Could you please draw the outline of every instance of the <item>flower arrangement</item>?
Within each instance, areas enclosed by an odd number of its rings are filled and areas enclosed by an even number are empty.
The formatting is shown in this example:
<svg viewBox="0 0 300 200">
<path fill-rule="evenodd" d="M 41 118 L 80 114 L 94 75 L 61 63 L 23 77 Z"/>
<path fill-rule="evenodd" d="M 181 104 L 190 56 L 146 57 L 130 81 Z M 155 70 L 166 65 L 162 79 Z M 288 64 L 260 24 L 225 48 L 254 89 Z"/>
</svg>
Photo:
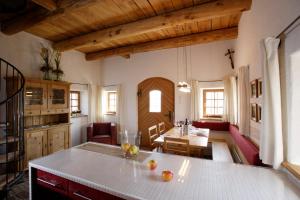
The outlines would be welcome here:
<svg viewBox="0 0 300 200">
<path fill-rule="evenodd" d="M 50 80 L 53 78 L 54 80 L 61 81 L 64 74 L 64 73 L 60 67 L 61 59 L 61 52 L 58 50 L 53 50 L 44 46 L 41 43 L 41 48 L 40 55 L 42 59 L 42 65 L 40 69 L 43 73 L 43 79 L 46 80 Z M 52 64 L 53 63 L 55 64 L 55 69 L 53 69 Z M 53 60 L 53 62 L 51 62 L 52 58 Z M 52 73 L 53 77 L 51 75 Z"/>
<path fill-rule="evenodd" d="M 61 52 L 58 50 L 54 50 L 53 55 L 54 53 L 54 61 L 56 69 L 52 71 L 54 72 L 53 73 L 55 76 L 55 80 L 59 80 L 58 81 L 62 80 L 62 75 L 63 77 L 64 73 L 61 69 L 60 67 L 61 57 Z"/>
<path fill-rule="evenodd" d="M 43 63 L 40 69 L 40 71 L 42 71 L 44 73 L 43 78 L 45 80 L 50 80 L 51 78 L 51 74 L 50 74 L 53 69 L 51 65 L 51 61 L 50 50 L 42 45 L 40 53 L 40 55 L 43 61 Z"/>
</svg>

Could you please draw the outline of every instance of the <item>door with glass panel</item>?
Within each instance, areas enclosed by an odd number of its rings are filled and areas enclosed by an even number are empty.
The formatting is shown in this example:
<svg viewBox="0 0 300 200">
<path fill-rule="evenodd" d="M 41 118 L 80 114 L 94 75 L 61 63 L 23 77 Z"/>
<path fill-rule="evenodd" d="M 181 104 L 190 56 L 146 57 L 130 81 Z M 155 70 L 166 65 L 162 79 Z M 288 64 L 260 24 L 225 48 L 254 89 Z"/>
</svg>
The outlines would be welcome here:
<svg viewBox="0 0 300 200">
<path fill-rule="evenodd" d="M 69 98 L 68 93 L 69 95 L 69 85 L 57 83 L 50 83 L 52 84 L 48 84 L 48 109 L 59 109 L 68 108 Z"/>
<path fill-rule="evenodd" d="M 25 105 L 25 109 L 31 110 L 33 113 L 35 109 L 36 110 L 46 109 L 47 107 L 47 84 L 42 82 L 38 80 L 28 80 L 26 81 L 25 90 L 25 97 L 24 101 Z"/>
<path fill-rule="evenodd" d="M 144 147 L 149 147 L 150 143 L 148 132 L 148 128 L 161 122 L 165 122 L 166 131 L 173 127 L 174 121 L 174 107 L 175 87 L 173 82 L 167 79 L 158 77 L 153 77 L 155 78 L 150 78 L 145 80 L 138 85 L 138 129 L 142 132 L 141 145 Z"/>
</svg>

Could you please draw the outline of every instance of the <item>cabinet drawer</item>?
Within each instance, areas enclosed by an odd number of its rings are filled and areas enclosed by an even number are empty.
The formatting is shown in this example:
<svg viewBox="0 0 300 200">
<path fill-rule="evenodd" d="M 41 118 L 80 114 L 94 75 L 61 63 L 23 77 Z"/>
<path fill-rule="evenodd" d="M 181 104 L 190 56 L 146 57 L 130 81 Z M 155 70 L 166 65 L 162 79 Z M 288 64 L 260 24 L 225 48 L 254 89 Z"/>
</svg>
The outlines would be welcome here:
<svg viewBox="0 0 300 200">
<path fill-rule="evenodd" d="M 56 113 L 69 113 L 69 109 L 67 108 L 63 109 L 56 109 Z"/>
<path fill-rule="evenodd" d="M 68 195 L 68 180 L 65 179 L 49 173 L 39 170 L 37 170 L 37 184 L 44 187 L 61 194 Z"/>
<path fill-rule="evenodd" d="M 39 110 L 24 110 L 24 114 L 25 116 L 29 116 L 40 115 L 41 113 L 41 111 Z"/>
<path fill-rule="evenodd" d="M 56 111 L 51 109 L 46 109 L 48 110 L 41 110 L 41 114 L 44 115 L 51 114 L 55 114 Z"/>
<path fill-rule="evenodd" d="M 121 198 L 105 193 L 88 187 L 71 181 L 69 181 L 69 196 L 71 199 L 78 200 L 99 200 L 97 199 L 106 200 L 122 200 Z"/>
<path fill-rule="evenodd" d="M 84 186 L 80 184 L 76 183 L 70 181 L 69 184 L 69 197 L 71 197 L 71 199 L 78 200 L 94 200 L 99 199 L 99 192 L 97 190 Z M 102 197 L 101 199 L 103 199 Z"/>
</svg>

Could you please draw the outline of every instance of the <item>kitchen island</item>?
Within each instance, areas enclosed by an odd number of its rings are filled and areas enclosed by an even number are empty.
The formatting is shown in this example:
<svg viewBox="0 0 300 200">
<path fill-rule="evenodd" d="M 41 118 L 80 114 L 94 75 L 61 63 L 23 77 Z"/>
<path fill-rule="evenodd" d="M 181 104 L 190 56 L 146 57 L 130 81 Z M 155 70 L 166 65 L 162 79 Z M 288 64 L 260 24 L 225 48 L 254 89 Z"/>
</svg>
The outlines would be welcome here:
<svg viewBox="0 0 300 200">
<path fill-rule="evenodd" d="M 36 199 L 41 198 L 41 188 L 52 188 L 52 193 L 61 193 L 61 198 L 72 199 L 99 199 L 99 195 L 103 195 L 103 199 L 158 199 L 165 200 L 206 199 L 251 200 L 258 199 L 262 200 L 266 199 L 279 200 L 300 200 L 300 189 L 290 181 L 284 173 L 275 170 L 245 165 L 217 162 L 202 159 L 180 156 L 151 152 L 141 151 L 136 160 L 124 159 L 121 155 L 120 147 L 101 144 L 91 143 L 85 143 L 85 144 L 66 150 L 29 162 L 30 194 L 30 199 Z M 174 174 L 173 180 L 169 182 L 163 182 L 161 179 L 161 171 L 165 169 L 172 170 Z M 154 171 L 150 171 L 147 167 L 147 162 L 152 159 L 156 160 L 159 164 Z M 73 184 L 81 185 L 76 190 L 70 186 Z M 43 178 L 51 178 L 52 175 L 56 180 L 47 181 Z M 79 191 L 81 187 L 90 188 Z M 100 191 L 96 195 L 96 191 Z"/>
</svg>

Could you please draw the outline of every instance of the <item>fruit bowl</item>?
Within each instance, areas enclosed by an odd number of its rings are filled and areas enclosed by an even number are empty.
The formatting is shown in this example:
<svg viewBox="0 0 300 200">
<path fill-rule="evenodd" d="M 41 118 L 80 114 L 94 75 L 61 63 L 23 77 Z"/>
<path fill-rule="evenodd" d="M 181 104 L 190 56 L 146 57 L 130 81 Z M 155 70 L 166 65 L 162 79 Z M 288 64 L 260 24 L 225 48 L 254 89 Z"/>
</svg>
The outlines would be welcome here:
<svg viewBox="0 0 300 200">
<path fill-rule="evenodd" d="M 121 145 L 121 147 L 123 154 L 125 158 L 132 158 L 136 157 L 139 153 L 139 147 L 135 145 L 127 143 L 125 143 Z"/>
</svg>

